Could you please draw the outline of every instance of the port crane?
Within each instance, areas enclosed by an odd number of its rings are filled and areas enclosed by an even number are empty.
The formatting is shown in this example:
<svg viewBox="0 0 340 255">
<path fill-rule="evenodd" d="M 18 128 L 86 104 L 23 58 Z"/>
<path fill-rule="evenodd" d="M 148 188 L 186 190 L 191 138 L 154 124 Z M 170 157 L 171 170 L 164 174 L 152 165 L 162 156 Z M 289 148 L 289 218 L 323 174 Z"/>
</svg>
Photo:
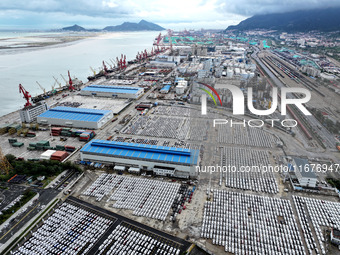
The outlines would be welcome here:
<svg viewBox="0 0 340 255">
<path fill-rule="evenodd" d="M 62 74 L 60 74 L 60 75 L 64 81 L 66 86 L 70 85 L 68 83 L 68 82 Z"/>
<path fill-rule="evenodd" d="M 90 66 L 91 71 L 93 72 L 93 76 L 97 75 L 96 74 L 96 71 Z"/>
<path fill-rule="evenodd" d="M 126 55 L 124 55 L 124 58 L 122 64 L 122 68 L 125 69 L 127 68 L 126 63 Z"/>
<path fill-rule="evenodd" d="M 120 69 L 123 69 L 123 54 L 121 54 L 121 57 L 119 61 L 120 65 Z"/>
<path fill-rule="evenodd" d="M 108 73 L 108 69 L 104 61 L 102 62 L 103 66 L 104 72 L 106 75 Z"/>
<path fill-rule="evenodd" d="M 62 90 L 62 86 L 60 82 L 59 83 L 58 79 L 53 76 L 53 77 L 55 81 L 59 86 L 60 90 Z"/>
<path fill-rule="evenodd" d="M 159 44 L 161 40 L 161 32 L 158 36 L 156 44 L 159 45 Z"/>
<path fill-rule="evenodd" d="M 56 90 L 55 87 L 57 83 L 57 82 L 56 80 L 52 86 L 52 94 L 58 93 L 57 92 Z"/>
<path fill-rule="evenodd" d="M 112 71 L 113 67 L 109 62 L 105 61 L 105 63 L 109 66 Z"/>
<path fill-rule="evenodd" d="M 39 86 L 43 92 L 43 93 L 46 97 L 46 89 L 43 87 L 42 86 L 37 80 L 36 82 Z"/>
<path fill-rule="evenodd" d="M 116 65 L 113 59 L 110 59 L 110 63 L 111 62 L 113 66 L 112 65 L 113 69 Z"/>
<path fill-rule="evenodd" d="M 25 90 L 25 89 L 20 83 L 19 86 L 19 93 L 23 93 L 24 97 L 26 100 L 25 108 L 31 106 L 32 104 L 30 102 L 31 95 L 29 95 L 29 92 Z"/>
<path fill-rule="evenodd" d="M 68 71 L 69 82 L 67 83 L 69 83 L 69 87 L 70 91 L 74 91 L 75 89 L 73 85 L 73 83 L 70 75 L 70 71 Z"/>
</svg>

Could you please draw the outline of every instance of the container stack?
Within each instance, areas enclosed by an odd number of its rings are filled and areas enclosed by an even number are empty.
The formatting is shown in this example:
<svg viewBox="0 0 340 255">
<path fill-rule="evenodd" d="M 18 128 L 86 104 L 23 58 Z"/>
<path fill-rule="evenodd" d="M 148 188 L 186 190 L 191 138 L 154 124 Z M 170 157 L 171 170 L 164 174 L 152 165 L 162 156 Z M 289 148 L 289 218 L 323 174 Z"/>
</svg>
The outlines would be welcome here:
<svg viewBox="0 0 340 255">
<path fill-rule="evenodd" d="M 94 131 L 86 131 L 88 132 L 84 132 L 80 134 L 79 139 L 81 141 L 90 141 L 95 135 Z"/>
<path fill-rule="evenodd" d="M 61 134 L 62 128 L 55 127 L 51 129 L 52 136 L 59 136 Z"/>
<path fill-rule="evenodd" d="M 45 152 L 41 154 L 40 159 L 43 160 L 49 160 L 51 157 L 56 151 L 57 150 L 49 150 L 45 151 Z"/>
<path fill-rule="evenodd" d="M 60 134 L 62 136 L 64 136 L 71 137 L 72 133 L 71 132 L 71 128 L 62 128 L 62 130 Z"/>
<path fill-rule="evenodd" d="M 66 158 L 68 157 L 69 153 L 68 153 L 64 151 L 57 151 L 51 155 L 50 159 L 52 160 L 56 160 L 61 162 Z"/>
<path fill-rule="evenodd" d="M 36 149 L 39 150 L 47 150 L 51 149 L 49 141 L 45 141 L 43 140 L 36 143 Z"/>
</svg>

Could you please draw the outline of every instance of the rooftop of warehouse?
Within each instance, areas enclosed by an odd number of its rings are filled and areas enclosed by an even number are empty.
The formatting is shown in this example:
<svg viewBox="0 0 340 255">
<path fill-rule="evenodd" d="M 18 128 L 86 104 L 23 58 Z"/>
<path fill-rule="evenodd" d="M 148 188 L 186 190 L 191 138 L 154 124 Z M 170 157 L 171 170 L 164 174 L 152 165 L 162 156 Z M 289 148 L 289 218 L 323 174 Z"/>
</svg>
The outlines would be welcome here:
<svg viewBox="0 0 340 255">
<path fill-rule="evenodd" d="M 86 144 L 81 150 L 81 152 L 89 153 L 102 154 L 111 156 L 124 157 L 135 158 L 143 160 L 162 161 L 173 163 L 186 164 L 197 164 L 199 154 L 199 150 L 186 149 L 182 148 L 170 147 L 159 146 L 142 144 L 121 142 L 100 140 L 93 140 Z"/>
<path fill-rule="evenodd" d="M 160 90 L 169 90 L 171 87 L 171 85 L 167 85 L 165 86 Z"/>
<path fill-rule="evenodd" d="M 307 159 L 297 158 L 293 158 L 293 159 L 296 165 L 295 170 L 296 171 L 300 171 L 302 177 L 309 178 L 317 178 L 317 177 L 312 168 L 311 168 Z"/>
<path fill-rule="evenodd" d="M 81 108 L 65 107 L 60 106 L 53 108 L 39 115 L 38 117 L 60 119 L 75 120 L 94 122 L 99 121 L 102 117 L 111 112 L 111 111 L 107 110 L 89 109 L 85 108 Z"/>
<path fill-rule="evenodd" d="M 143 89 L 144 88 L 135 87 L 117 86 L 99 85 L 90 85 L 82 89 L 83 91 L 102 92 L 116 93 L 129 94 L 134 94 Z"/>
</svg>

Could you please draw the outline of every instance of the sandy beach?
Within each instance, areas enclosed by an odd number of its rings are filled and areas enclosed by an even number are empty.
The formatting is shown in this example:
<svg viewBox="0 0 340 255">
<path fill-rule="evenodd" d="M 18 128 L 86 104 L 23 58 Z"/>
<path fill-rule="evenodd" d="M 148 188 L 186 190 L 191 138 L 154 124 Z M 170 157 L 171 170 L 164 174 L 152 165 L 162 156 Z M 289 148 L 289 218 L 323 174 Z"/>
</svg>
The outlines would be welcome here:
<svg viewBox="0 0 340 255">
<path fill-rule="evenodd" d="M 0 38 L 0 51 L 4 50 L 5 51 L 9 50 L 38 49 L 44 47 L 51 46 L 55 46 L 73 42 L 80 40 L 98 36 L 103 34 L 101 33 L 90 32 L 76 33 L 61 32 L 57 33 L 43 33 L 40 35 L 25 36 L 21 36 L 13 38 L 12 37 L 6 38 Z"/>
</svg>

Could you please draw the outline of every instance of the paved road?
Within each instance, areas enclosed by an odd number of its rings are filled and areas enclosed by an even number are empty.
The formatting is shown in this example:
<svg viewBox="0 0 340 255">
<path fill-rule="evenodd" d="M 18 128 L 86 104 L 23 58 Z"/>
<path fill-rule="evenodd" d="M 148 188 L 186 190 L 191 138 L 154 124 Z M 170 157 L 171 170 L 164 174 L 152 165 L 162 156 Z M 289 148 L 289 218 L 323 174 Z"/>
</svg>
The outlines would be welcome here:
<svg viewBox="0 0 340 255">
<path fill-rule="evenodd" d="M 37 189 L 33 191 L 35 191 L 39 193 L 39 197 L 37 201 L 27 208 L 27 210 L 13 221 L 4 229 L 0 233 L 0 244 L 4 244 L 6 242 L 18 231 L 33 217 L 42 210 L 43 210 L 46 205 L 52 200 L 56 197 L 59 192 L 53 189 Z"/>
</svg>

